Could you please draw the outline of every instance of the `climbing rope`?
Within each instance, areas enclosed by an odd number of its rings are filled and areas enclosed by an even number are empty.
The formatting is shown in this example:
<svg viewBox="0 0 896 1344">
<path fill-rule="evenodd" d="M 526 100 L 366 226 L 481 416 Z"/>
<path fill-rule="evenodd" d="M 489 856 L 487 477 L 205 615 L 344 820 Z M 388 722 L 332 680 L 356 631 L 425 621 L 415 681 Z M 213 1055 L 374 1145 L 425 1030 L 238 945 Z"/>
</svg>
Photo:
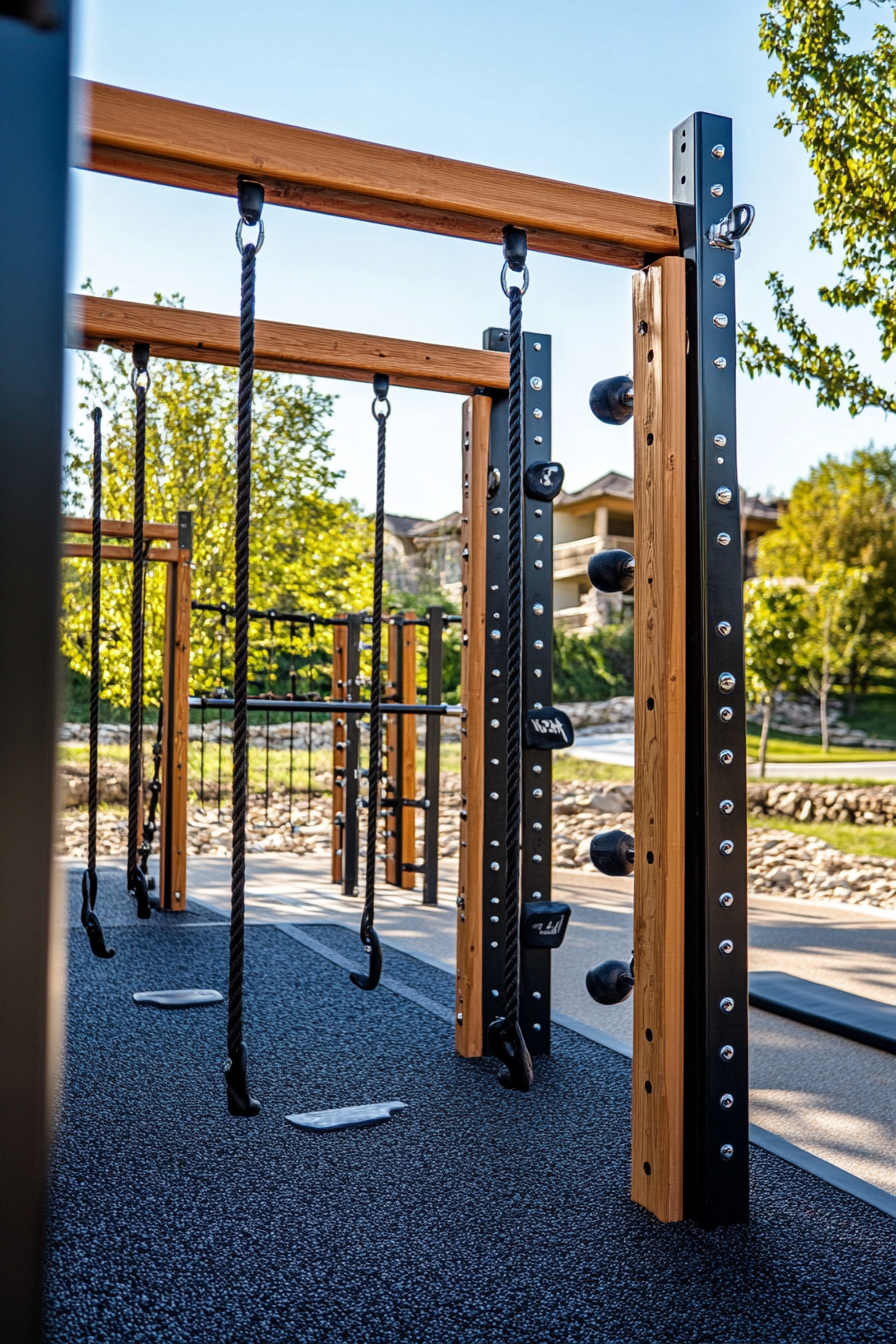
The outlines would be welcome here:
<svg viewBox="0 0 896 1344">
<path fill-rule="evenodd" d="M 228 1111 L 235 1116 L 254 1116 L 260 1111 L 260 1104 L 249 1096 L 247 1078 L 247 1051 L 243 1039 L 244 908 L 245 896 L 245 856 L 248 778 L 248 697 L 250 530 L 252 459 L 252 412 L 254 369 L 255 259 L 264 241 L 264 230 L 261 218 L 264 196 L 262 185 L 240 179 L 238 188 L 239 220 L 235 237 L 241 256 L 240 342 L 237 431 L 237 485 L 235 543 L 232 824 L 232 861 L 229 980 L 227 1038 L 228 1060 L 226 1071 Z M 257 242 L 244 244 L 242 238 L 243 225 L 260 227 Z"/>
<path fill-rule="evenodd" d="M 377 373 L 373 378 L 374 398 L 371 409 L 377 424 L 377 466 L 374 553 L 374 578 L 371 647 L 370 717 L 369 736 L 367 819 L 367 845 L 365 871 L 365 897 L 360 930 L 361 941 L 370 957 L 370 967 L 367 976 L 357 972 L 349 974 L 353 983 L 363 990 L 374 990 L 379 982 L 382 969 L 382 950 L 374 925 L 377 826 L 381 770 L 381 672 L 385 502 L 386 424 L 391 408 L 388 400 L 389 380 L 387 375 Z"/>
<path fill-rule="evenodd" d="M 148 876 L 148 861 L 151 854 L 156 831 L 156 818 L 161 792 L 160 775 L 163 751 L 162 735 L 163 728 L 164 701 L 160 696 L 156 737 L 152 747 L 153 763 L 153 777 L 148 787 L 149 797 L 149 806 L 142 830 L 142 842 L 139 849 L 140 867 L 148 889 L 152 889 L 155 880 Z"/>
<path fill-rule="evenodd" d="M 98 744 L 100 688 L 101 546 L 102 488 L 102 413 L 100 407 L 93 411 L 94 439 L 92 487 L 92 559 L 89 757 L 88 812 L 88 849 L 87 866 L 82 876 L 82 896 L 81 921 L 87 933 L 91 949 L 98 958 L 107 959 L 115 955 L 114 950 L 106 948 L 103 930 L 95 910 L 98 883 L 96 870 L 98 793 Z"/>
<path fill-rule="evenodd" d="M 506 782 L 504 1013 L 488 1026 L 488 1046 L 501 1063 L 498 1076 L 503 1087 L 528 1092 L 533 1080 L 532 1064 L 519 1021 L 519 964 L 522 689 L 523 524 L 522 514 L 523 436 L 522 417 L 523 391 L 522 296 L 528 286 L 526 231 L 507 226 L 504 230 L 504 264 L 501 277 L 502 288 L 509 301 L 509 341 L 510 363 L 508 410 L 508 607 L 507 632 Z M 522 283 L 508 283 L 508 270 L 517 276 L 522 271 Z"/>
<path fill-rule="evenodd" d="M 146 571 L 146 557 L 144 543 L 146 416 L 146 396 L 150 383 L 148 368 L 149 345 L 140 343 L 134 345 L 131 385 L 136 397 L 133 527 L 133 565 L 131 621 L 130 731 L 129 742 L 127 865 L 129 893 L 136 898 L 138 918 L 148 919 L 151 913 L 146 879 L 138 863 L 138 847 L 142 822 L 141 810 L 143 701 L 144 592 Z"/>
</svg>

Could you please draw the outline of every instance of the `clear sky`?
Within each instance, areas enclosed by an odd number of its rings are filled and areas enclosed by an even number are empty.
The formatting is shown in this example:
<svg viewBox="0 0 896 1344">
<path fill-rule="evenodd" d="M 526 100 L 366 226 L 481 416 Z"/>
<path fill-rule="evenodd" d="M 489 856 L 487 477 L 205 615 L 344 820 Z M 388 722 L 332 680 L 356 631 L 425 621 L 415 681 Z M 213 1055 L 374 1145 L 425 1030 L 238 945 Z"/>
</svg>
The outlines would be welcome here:
<svg viewBox="0 0 896 1344">
<path fill-rule="evenodd" d="M 506 4 L 476 0 L 382 0 L 375 6 L 355 0 L 243 0 L 155 0 L 146 7 L 115 0 L 80 0 L 75 72 L 92 79 L 298 125 L 649 197 L 669 199 L 669 132 L 688 113 L 702 109 L 734 117 L 736 196 L 757 206 L 757 220 L 738 265 L 738 315 L 771 332 L 770 306 L 763 282 L 773 268 L 795 285 L 798 306 L 824 336 L 853 346 L 871 372 L 882 376 L 872 322 L 863 314 L 837 314 L 817 303 L 816 287 L 836 273 L 832 258 L 808 252 L 815 189 L 800 142 L 773 130 L 777 106 L 765 88 L 772 66 L 758 48 L 759 2 L 572 0 Z M 258 260 L 258 315 L 278 320 L 479 347 L 483 328 L 506 323 L 499 248 L 269 206 L 264 249 Z M 75 172 L 72 285 L 90 275 L 98 291 L 116 284 L 122 297 L 150 302 L 155 291 L 183 293 L 190 308 L 236 313 L 240 264 L 233 240 L 235 203 L 223 198 Z M 567 488 L 578 489 L 609 469 L 631 472 L 631 432 L 601 426 L 588 411 L 588 390 L 597 378 L 631 370 L 630 272 L 532 254 L 524 326 L 554 337 L 554 454 L 567 468 Z M 813 394 L 776 379 L 739 380 L 740 479 L 749 490 L 786 490 L 819 456 L 896 438 L 880 412 L 858 418 L 816 408 Z M 459 506 L 460 398 L 396 388 L 390 425 L 387 509 L 433 518 Z M 372 507 L 375 435 L 367 386 L 319 381 L 337 394 L 333 441 L 345 491 Z M 876 9 L 851 19 L 857 39 L 889 14 Z"/>
</svg>

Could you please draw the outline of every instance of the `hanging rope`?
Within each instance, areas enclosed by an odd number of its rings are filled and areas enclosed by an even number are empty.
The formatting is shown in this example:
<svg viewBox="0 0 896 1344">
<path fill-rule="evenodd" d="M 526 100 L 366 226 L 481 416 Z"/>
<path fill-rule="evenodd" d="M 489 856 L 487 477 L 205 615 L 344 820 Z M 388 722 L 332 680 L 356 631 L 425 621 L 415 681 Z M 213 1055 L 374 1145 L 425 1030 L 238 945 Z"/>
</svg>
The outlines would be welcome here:
<svg viewBox="0 0 896 1344">
<path fill-rule="evenodd" d="M 101 546 L 102 490 L 102 409 L 96 408 L 93 413 L 94 433 L 92 492 L 92 553 L 91 634 L 88 817 L 88 848 L 87 867 L 82 876 L 82 896 L 81 921 L 87 933 L 91 949 L 98 958 L 107 959 L 115 956 L 114 949 L 107 949 L 103 931 L 95 909 L 98 884 L 96 868 L 97 847 L 98 777 L 98 745 L 100 689 Z"/>
<path fill-rule="evenodd" d="M 163 751 L 162 735 L 163 729 L 164 699 L 160 698 L 157 720 L 157 731 L 152 750 L 153 760 L 153 778 L 149 785 L 149 806 L 142 830 L 142 842 L 139 849 L 140 861 L 140 869 L 144 876 L 148 889 L 152 889 L 155 881 L 148 876 L 148 864 L 156 831 L 156 818 L 161 792 L 160 775 Z"/>
<path fill-rule="evenodd" d="M 128 891 L 136 899 L 138 918 L 148 919 L 151 913 L 146 879 L 138 864 L 138 848 L 142 826 L 141 805 L 142 763 L 144 624 L 144 594 L 146 567 L 144 539 L 145 493 L 146 396 L 150 383 L 148 369 L 149 345 L 140 343 L 134 345 L 131 385 L 136 397 L 133 530 L 133 566 L 132 575 L 130 711 L 127 857 Z"/>
<path fill-rule="evenodd" d="M 522 296 L 528 286 L 526 231 L 507 226 L 504 230 L 504 264 L 501 277 L 502 288 L 509 301 L 509 335 L 510 369 L 508 409 L 508 604 L 507 632 L 506 793 L 504 1015 L 491 1023 L 487 1032 L 490 1050 L 501 1062 L 498 1077 L 503 1087 L 528 1092 L 533 1082 L 532 1064 L 519 1021 L 519 960 L 522 689 L 523 524 L 522 517 L 523 437 L 522 412 L 523 349 L 522 344 Z M 522 283 L 507 283 L 509 270 L 517 275 L 522 271 Z"/>
<path fill-rule="evenodd" d="M 264 241 L 264 228 L 261 220 L 264 192 L 262 185 L 240 179 L 238 189 L 240 219 L 235 234 L 241 257 L 240 350 L 238 392 L 237 459 L 237 485 L 235 543 L 232 828 L 232 859 L 229 981 L 227 1039 L 228 1061 L 225 1071 L 229 1114 L 246 1117 L 258 1114 L 261 1105 L 249 1096 L 247 1078 L 247 1051 L 243 1039 L 244 908 L 245 896 L 245 848 L 248 782 L 248 695 L 250 532 L 252 458 L 252 411 L 254 368 L 255 259 Z M 242 244 L 243 225 L 260 227 L 257 242 Z"/>
<path fill-rule="evenodd" d="M 370 967 L 367 976 L 357 972 L 350 973 L 350 980 L 361 989 L 372 990 L 378 985 L 382 969 L 382 949 L 374 927 L 377 825 L 381 770 L 381 668 L 385 514 L 384 509 L 386 454 L 386 421 L 392 409 L 388 400 L 389 380 L 385 374 L 375 374 L 373 381 L 375 396 L 371 409 L 377 424 L 377 470 L 374 549 L 374 577 L 371 644 L 370 724 L 369 731 L 367 821 L 367 844 L 365 870 L 365 898 L 360 930 L 361 941 L 370 957 Z"/>
</svg>

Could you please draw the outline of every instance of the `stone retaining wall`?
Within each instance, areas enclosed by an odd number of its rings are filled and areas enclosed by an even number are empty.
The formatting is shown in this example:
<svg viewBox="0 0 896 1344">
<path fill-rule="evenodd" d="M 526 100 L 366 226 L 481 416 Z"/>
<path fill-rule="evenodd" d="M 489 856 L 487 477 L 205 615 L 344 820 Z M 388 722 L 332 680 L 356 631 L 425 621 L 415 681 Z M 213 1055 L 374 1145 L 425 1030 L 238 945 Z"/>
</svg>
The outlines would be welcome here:
<svg viewBox="0 0 896 1344">
<path fill-rule="evenodd" d="M 896 784 L 850 788 L 840 785 L 749 782 L 748 787 L 749 812 L 755 816 L 779 816 L 801 821 L 824 821 L 865 825 L 896 825 Z"/>
</svg>

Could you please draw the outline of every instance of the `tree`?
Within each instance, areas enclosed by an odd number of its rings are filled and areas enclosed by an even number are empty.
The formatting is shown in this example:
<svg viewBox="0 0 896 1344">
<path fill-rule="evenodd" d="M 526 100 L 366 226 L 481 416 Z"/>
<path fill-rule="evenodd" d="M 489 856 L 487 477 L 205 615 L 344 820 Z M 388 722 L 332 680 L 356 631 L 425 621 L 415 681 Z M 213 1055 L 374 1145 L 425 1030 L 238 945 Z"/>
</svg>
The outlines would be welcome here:
<svg viewBox="0 0 896 1344">
<path fill-rule="evenodd" d="M 869 613 L 874 601 L 874 570 L 832 562 L 826 566 L 819 582 L 809 590 L 809 622 L 798 653 L 809 687 L 818 699 L 823 753 L 829 751 L 828 700 L 835 681 L 845 680 L 849 669 L 855 665 L 858 650 L 865 644 L 864 634 L 869 627 Z"/>
<path fill-rule="evenodd" d="M 896 205 L 896 179 L 892 146 L 896 109 L 896 34 L 882 23 L 875 25 L 870 49 L 851 52 L 844 11 L 861 9 L 862 0 L 770 0 L 760 24 L 760 48 L 778 63 L 768 89 L 787 98 L 791 110 L 780 113 L 775 124 L 786 136 L 798 131 L 819 189 L 815 207 L 820 222 L 810 237 L 811 246 L 839 256 L 840 266 L 836 283 L 818 290 L 822 303 L 845 310 L 866 309 L 876 322 L 882 358 L 888 360 L 896 347 L 896 233 L 892 226 Z M 844 403 L 853 417 L 868 407 L 896 411 L 896 394 L 861 372 L 853 350 L 822 342 L 793 308 L 793 289 L 777 271 L 766 280 L 773 297 L 776 326 L 786 345 L 759 335 L 753 323 L 741 323 L 741 367 L 752 377 L 764 373 L 787 374 L 792 382 L 815 388 L 817 405 L 836 408 Z M 880 0 L 867 0 L 878 8 Z"/>
<path fill-rule="evenodd" d="M 870 447 L 856 451 L 846 464 L 828 456 L 795 484 L 787 511 L 781 516 L 779 527 L 761 538 L 757 563 L 760 574 L 780 579 L 797 578 L 809 585 L 827 584 L 830 573 L 862 574 L 861 582 L 850 580 L 850 601 L 861 608 L 854 622 L 861 620 L 861 629 L 847 640 L 851 653 L 846 668 L 838 664 L 838 673 L 849 686 L 853 709 L 857 685 L 890 656 L 889 648 L 896 623 L 896 450 Z"/>
<path fill-rule="evenodd" d="M 759 756 L 760 778 L 765 775 L 769 728 L 776 699 L 781 690 L 796 688 L 799 683 L 798 651 L 807 631 L 806 590 L 803 584 L 766 578 L 751 580 L 745 587 L 745 651 L 747 696 L 751 702 L 763 706 Z"/>
<path fill-rule="evenodd" d="M 254 415 L 251 604 L 330 615 L 340 609 L 358 610 L 370 606 L 372 527 L 355 502 L 333 498 L 340 474 L 333 470 L 327 422 L 333 400 L 291 375 L 256 373 Z M 233 602 L 235 478 L 236 369 L 153 358 L 147 408 L 147 519 L 172 522 L 178 509 L 191 509 L 194 517 L 194 600 Z M 107 517 L 133 517 L 134 396 L 129 387 L 130 357 L 114 351 L 109 357 L 84 357 L 81 408 L 86 414 L 97 404 L 103 408 L 104 446 L 103 514 Z M 128 701 L 131 566 L 106 562 L 103 571 L 103 695 L 119 705 Z M 62 650 L 77 672 L 89 671 L 90 562 L 67 560 L 63 586 Z M 146 699 L 154 701 L 160 690 L 164 576 L 162 565 L 150 565 L 147 589 Z M 191 664 L 193 685 L 211 691 L 220 680 L 217 620 L 194 618 Z M 66 465 L 64 506 L 70 511 L 84 511 L 89 496 L 91 451 L 73 432 Z M 254 645 L 249 675 L 262 682 L 270 675 L 271 655 L 260 636 Z M 230 678 L 230 636 L 225 643 L 224 681 Z"/>
</svg>

